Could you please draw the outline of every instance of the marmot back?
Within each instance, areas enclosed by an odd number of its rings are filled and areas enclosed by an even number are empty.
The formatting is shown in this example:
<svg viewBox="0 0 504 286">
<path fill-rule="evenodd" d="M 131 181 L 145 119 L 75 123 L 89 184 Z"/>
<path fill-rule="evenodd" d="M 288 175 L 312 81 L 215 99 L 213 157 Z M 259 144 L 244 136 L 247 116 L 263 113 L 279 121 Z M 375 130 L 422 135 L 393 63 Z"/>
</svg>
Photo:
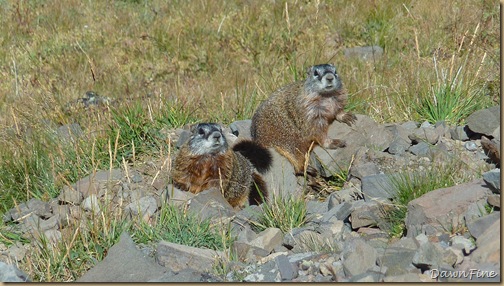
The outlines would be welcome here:
<svg viewBox="0 0 504 286">
<path fill-rule="evenodd" d="M 314 65 L 308 69 L 307 76 L 304 81 L 300 81 L 284 86 L 276 91 L 258 107 L 252 118 L 251 133 L 253 140 L 265 147 L 273 147 L 291 162 L 297 175 L 302 175 L 305 170 L 305 156 L 310 149 L 311 144 L 319 145 L 325 148 L 333 149 L 346 146 L 346 141 L 326 138 L 329 125 L 335 120 L 351 125 L 357 119 L 352 113 L 343 111 L 347 101 L 347 96 L 335 67 L 330 64 Z M 313 168 L 309 171 L 314 172 Z"/>
<path fill-rule="evenodd" d="M 206 189 L 217 188 L 222 191 L 224 198 L 234 207 L 243 205 L 248 198 L 250 204 L 258 204 L 263 202 L 263 198 L 267 198 L 267 191 L 266 184 L 254 166 L 254 162 L 249 161 L 242 153 L 255 154 L 261 158 L 257 169 L 264 171 L 268 169 L 271 164 L 271 155 L 268 150 L 251 141 L 244 141 L 237 143 L 233 149 L 229 148 L 227 141 L 223 134 L 220 125 L 213 123 L 201 123 L 191 128 L 192 134 L 188 142 L 183 145 L 175 158 L 171 175 L 175 186 L 184 191 L 188 191 L 196 194 Z"/>
</svg>

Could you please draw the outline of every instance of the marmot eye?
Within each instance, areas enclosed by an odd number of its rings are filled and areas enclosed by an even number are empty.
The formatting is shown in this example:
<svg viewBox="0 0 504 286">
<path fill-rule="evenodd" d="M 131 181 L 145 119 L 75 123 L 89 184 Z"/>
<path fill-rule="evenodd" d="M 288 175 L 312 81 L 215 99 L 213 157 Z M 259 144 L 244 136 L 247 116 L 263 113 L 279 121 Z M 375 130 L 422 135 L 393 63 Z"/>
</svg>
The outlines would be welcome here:
<svg viewBox="0 0 504 286">
<path fill-rule="evenodd" d="M 204 129 L 203 128 L 199 128 L 198 131 L 198 132 L 200 135 L 204 135 L 205 133 Z"/>
<path fill-rule="evenodd" d="M 316 71 L 315 69 L 314 74 L 315 77 L 319 77 L 319 74 L 317 70 Z"/>
</svg>

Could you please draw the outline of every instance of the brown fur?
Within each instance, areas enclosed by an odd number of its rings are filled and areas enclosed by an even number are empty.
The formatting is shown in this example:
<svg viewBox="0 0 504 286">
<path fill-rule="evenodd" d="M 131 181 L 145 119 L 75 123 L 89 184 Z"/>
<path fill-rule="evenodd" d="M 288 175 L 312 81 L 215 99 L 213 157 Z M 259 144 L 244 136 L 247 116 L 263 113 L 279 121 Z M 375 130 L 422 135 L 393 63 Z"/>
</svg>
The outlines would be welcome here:
<svg viewBox="0 0 504 286">
<path fill-rule="evenodd" d="M 221 190 L 225 199 L 229 202 L 232 207 L 242 207 L 248 199 L 251 204 L 258 204 L 264 202 L 257 195 L 257 191 L 254 182 L 258 182 L 259 189 L 267 198 L 267 188 L 260 175 L 255 172 L 251 163 L 241 154 L 229 148 L 225 153 L 216 155 L 209 154 L 201 155 L 193 155 L 188 144 L 184 144 L 181 148 L 174 162 L 172 173 L 173 182 L 176 187 L 184 191 L 188 191 L 195 194 L 207 189 L 216 188 Z"/>
<path fill-rule="evenodd" d="M 355 116 L 344 110 L 347 100 L 347 93 L 342 89 L 337 90 L 330 94 L 310 93 L 306 91 L 305 81 L 299 81 L 283 87 L 276 91 L 265 101 L 257 109 L 252 119 L 251 133 L 254 140 L 267 148 L 273 147 L 291 162 L 297 175 L 303 174 L 305 170 L 305 155 L 309 150 L 312 143 L 331 149 L 343 147 L 346 145 L 345 141 L 338 139 L 327 139 L 327 132 L 330 124 L 335 120 L 350 124 L 355 120 Z"/>
</svg>

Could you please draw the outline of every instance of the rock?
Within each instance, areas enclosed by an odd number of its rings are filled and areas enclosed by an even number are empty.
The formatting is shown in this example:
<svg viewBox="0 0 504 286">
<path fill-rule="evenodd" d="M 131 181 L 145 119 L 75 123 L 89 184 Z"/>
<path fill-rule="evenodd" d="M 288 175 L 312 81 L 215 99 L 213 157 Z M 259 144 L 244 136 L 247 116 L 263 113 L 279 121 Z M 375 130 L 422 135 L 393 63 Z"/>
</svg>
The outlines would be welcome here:
<svg viewBox="0 0 504 286">
<path fill-rule="evenodd" d="M 82 204 L 81 205 L 82 209 L 86 211 L 90 211 L 96 214 L 100 212 L 100 207 L 99 205 L 97 196 L 95 194 L 91 194 L 90 196 L 83 200 Z"/>
<path fill-rule="evenodd" d="M 165 241 L 160 241 L 157 246 L 156 251 L 156 261 L 161 265 L 168 268 L 173 271 L 177 272 L 187 268 L 191 268 L 201 272 L 205 272 L 210 271 L 219 257 L 223 257 L 223 252 L 208 249 L 204 249 L 183 245 L 173 243 Z"/>
<path fill-rule="evenodd" d="M 406 283 L 425 282 L 421 280 L 418 274 L 414 273 L 404 273 L 404 274 L 389 276 L 388 275 L 384 277 L 383 282 L 388 283 L 393 283 L 397 282 Z"/>
<path fill-rule="evenodd" d="M 500 104 L 499 106 L 495 106 L 477 111 L 468 116 L 466 120 L 468 128 L 475 133 L 479 133 L 484 135 L 491 136 L 493 132 L 496 128 L 500 126 Z"/>
<path fill-rule="evenodd" d="M 379 58 L 383 55 L 383 48 L 379 47 L 381 46 L 365 46 L 359 47 L 345 48 L 344 50 L 344 54 L 346 58 L 358 58 L 364 60 L 373 60 Z"/>
<path fill-rule="evenodd" d="M 457 126 L 453 128 L 450 128 L 450 131 L 451 139 L 461 141 L 465 141 L 469 140 L 469 137 L 472 136 L 472 132 L 469 130 L 467 126 Z"/>
<path fill-rule="evenodd" d="M 380 222 L 381 218 L 381 213 L 380 204 L 375 201 L 371 201 L 364 204 L 361 204 L 354 209 L 351 214 L 350 219 L 353 229 L 357 229 L 364 226 L 376 225 Z"/>
<path fill-rule="evenodd" d="M 494 221 L 492 225 L 491 225 L 477 238 L 476 242 L 477 248 L 472 252 L 470 256 L 473 261 L 477 263 L 484 263 L 486 262 L 500 265 L 500 219 Z"/>
<path fill-rule="evenodd" d="M 194 194 L 190 192 L 181 191 L 181 190 L 175 187 L 171 184 L 170 184 L 165 187 L 165 188 L 162 193 L 161 198 L 161 202 L 166 203 L 173 204 L 178 206 L 187 204 L 190 199 L 194 197 Z"/>
<path fill-rule="evenodd" d="M 81 192 L 77 191 L 74 189 L 67 186 L 65 186 L 62 190 L 59 196 L 57 197 L 59 201 L 66 204 L 79 205 L 80 205 L 84 198 Z"/>
<path fill-rule="evenodd" d="M 362 282 L 366 283 L 375 282 L 379 282 L 383 281 L 384 276 L 382 273 L 371 271 L 363 273 L 351 277 L 349 281 L 350 282 Z"/>
<path fill-rule="evenodd" d="M 290 281 L 298 276 L 298 273 L 296 268 L 289 260 L 286 255 L 280 255 L 275 258 L 275 262 L 278 269 L 280 273 L 281 280 L 284 281 Z"/>
<path fill-rule="evenodd" d="M 56 229 L 58 224 L 59 218 L 58 216 L 53 216 L 46 220 L 43 219 L 35 215 L 32 215 L 28 217 L 23 221 L 23 226 L 25 230 L 31 232 L 37 236 L 41 233 L 42 233 L 50 229 Z"/>
<path fill-rule="evenodd" d="M 421 245 L 415 253 L 412 260 L 412 264 L 424 271 L 427 269 L 431 269 L 436 268 L 440 265 L 443 259 L 442 253 L 432 242 L 428 242 Z"/>
<path fill-rule="evenodd" d="M 269 193 L 270 198 L 275 195 L 286 194 L 295 194 L 302 195 L 302 190 L 298 185 L 293 166 L 291 164 L 288 160 L 271 147 L 270 150 L 273 158 L 273 162 L 270 170 L 263 175 L 263 179 L 264 179 L 268 187 Z"/>
<path fill-rule="evenodd" d="M 159 265 L 152 259 L 138 250 L 128 233 L 122 233 L 118 242 L 108 250 L 107 256 L 82 276 L 75 282 L 146 282 L 150 280 L 154 277 L 160 277 L 169 270 Z"/>
<path fill-rule="evenodd" d="M 312 201 L 311 200 L 306 202 L 306 214 L 309 215 L 317 214 L 321 214 L 326 212 L 328 208 L 328 202 Z"/>
<path fill-rule="evenodd" d="M 237 257 L 240 261 L 251 262 L 255 262 L 269 255 L 271 253 L 265 250 L 265 249 L 250 245 L 250 243 L 241 241 L 234 241 L 232 247 L 234 252 L 237 256 Z"/>
<path fill-rule="evenodd" d="M 465 142 L 464 146 L 466 150 L 471 151 L 475 151 L 479 148 L 478 147 L 475 142 L 471 141 L 466 141 L 468 142 Z"/>
<path fill-rule="evenodd" d="M 366 243 L 361 239 L 353 239 L 345 245 L 343 252 L 343 267 L 344 271 L 347 276 L 352 276 L 357 275 L 363 273 L 367 271 L 376 265 L 377 257 L 377 253 L 375 249 Z"/>
<path fill-rule="evenodd" d="M 7 251 L 8 256 L 16 261 L 20 261 L 24 259 L 28 250 L 27 249 L 27 248 L 20 243 L 16 243 L 9 247 L 9 248 Z"/>
<path fill-rule="evenodd" d="M 408 136 L 410 140 L 414 143 L 418 143 L 423 142 L 428 143 L 432 145 L 434 145 L 439 141 L 440 137 L 439 135 L 434 128 L 430 127 L 421 127 L 415 130 Z"/>
<path fill-rule="evenodd" d="M 338 220 L 345 220 L 349 217 L 351 213 L 355 208 L 357 206 L 364 203 L 363 201 L 356 201 L 352 202 L 345 202 L 341 204 L 335 206 L 325 213 L 324 214 L 321 219 L 322 222 L 326 222 L 330 221 L 333 217 L 337 219 Z"/>
<path fill-rule="evenodd" d="M 71 123 L 73 124 L 69 124 L 61 126 L 56 130 L 58 137 L 69 142 L 73 142 L 77 140 L 78 138 L 82 136 L 83 132 L 81 127 L 80 125 L 76 123 Z"/>
<path fill-rule="evenodd" d="M 418 122 L 412 121 L 409 121 L 405 122 L 399 125 L 403 128 L 407 130 L 411 130 L 410 131 L 414 130 L 419 127 L 417 126 L 419 125 Z"/>
<path fill-rule="evenodd" d="M 425 142 L 422 141 L 417 144 L 411 146 L 408 150 L 413 154 L 420 157 L 428 157 L 430 151 L 432 147 L 432 145 L 426 142 Z"/>
<path fill-rule="evenodd" d="M 198 271 L 190 268 L 186 268 L 176 273 L 168 270 L 165 274 L 159 277 L 152 279 L 146 282 L 156 282 L 171 283 L 176 282 L 174 283 L 197 282 L 222 282 L 222 280 L 209 274 Z"/>
<path fill-rule="evenodd" d="M 353 165 L 352 166 L 350 170 L 350 175 L 351 175 L 360 179 L 361 179 L 366 176 L 369 176 L 377 174 L 380 172 L 379 169 L 375 163 L 371 162 L 366 162 L 361 164 Z"/>
<path fill-rule="evenodd" d="M 490 192 L 483 184 L 482 180 L 476 180 L 469 183 L 462 184 L 451 187 L 434 190 L 412 201 L 408 204 L 408 208 L 406 220 L 407 236 L 414 237 L 424 230 L 424 226 L 428 225 L 431 229 L 430 232 L 443 231 L 450 226 L 463 225 L 463 215 L 470 204 L 479 200 L 486 198 Z"/>
<path fill-rule="evenodd" d="M 500 194 L 500 169 L 493 169 L 493 170 L 483 173 L 483 179 L 491 188 L 492 192 Z"/>
<path fill-rule="evenodd" d="M 486 203 L 486 199 L 485 198 L 470 204 L 464 214 L 464 218 L 466 223 L 470 222 L 474 220 L 483 216 L 487 215 L 487 212 L 485 208 Z"/>
<path fill-rule="evenodd" d="M 44 234 L 46 237 L 49 243 L 56 245 L 62 240 L 62 235 L 60 231 L 53 229 L 49 229 L 44 232 Z"/>
<path fill-rule="evenodd" d="M 487 201 L 489 205 L 500 209 L 500 201 L 501 199 L 499 194 L 493 194 L 488 196 Z"/>
<path fill-rule="evenodd" d="M 450 241 L 451 241 L 452 248 L 460 250 L 463 250 L 465 255 L 470 255 L 471 251 L 475 249 L 476 245 L 470 240 L 462 236 L 458 235 L 453 237 L 452 237 Z"/>
<path fill-rule="evenodd" d="M 180 131 L 179 137 L 176 143 L 176 148 L 178 149 L 185 143 L 189 140 L 192 134 L 189 130 L 185 130 L 185 129 Z"/>
<path fill-rule="evenodd" d="M 92 194 L 98 194 L 101 184 L 108 184 L 112 185 L 116 183 L 122 179 L 122 171 L 119 169 L 114 169 L 110 170 L 101 170 L 88 176 L 81 179 L 71 186 L 76 190 L 82 193 L 85 198 Z"/>
<path fill-rule="evenodd" d="M 141 218 L 148 219 L 154 215 L 158 208 L 157 203 L 155 198 L 151 196 L 145 196 L 147 197 L 143 197 L 138 200 L 131 203 L 125 208 L 125 212 L 133 216 L 140 216 Z"/>
<path fill-rule="evenodd" d="M 500 219 L 500 213 L 499 211 L 495 211 L 489 215 L 481 217 L 471 221 L 467 222 L 467 227 L 472 236 L 476 238 L 476 239 L 482 235 L 490 226 L 494 224 L 495 221 L 499 221 Z"/>
<path fill-rule="evenodd" d="M 38 199 L 32 197 L 28 202 L 22 203 L 8 211 L 4 216 L 4 222 L 12 221 L 16 221 L 21 219 L 25 217 L 31 213 L 42 218 L 49 218 L 52 214 L 51 209 L 49 204 Z"/>
<path fill-rule="evenodd" d="M 281 244 L 284 236 L 281 230 L 277 228 L 268 228 L 258 234 L 257 237 L 250 242 L 250 245 L 260 248 L 264 249 L 269 253 L 277 246 Z"/>
<path fill-rule="evenodd" d="M 394 139 L 393 140 L 390 144 L 389 148 L 387 150 L 390 154 L 397 155 L 402 155 L 405 151 L 409 149 L 411 145 L 408 141 L 411 141 L 411 140 L 407 139 L 409 140 L 407 141 L 401 138 L 398 137 Z"/>
<path fill-rule="evenodd" d="M 371 201 L 377 199 L 389 199 L 393 198 L 396 192 L 396 188 L 394 185 L 392 177 L 398 175 L 384 174 L 376 174 L 378 175 L 373 175 L 362 178 L 362 191 L 365 201 Z"/>
<path fill-rule="evenodd" d="M 242 120 L 236 121 L 230 124 L 229 127 L 231 130 L 232 134 L 240 138 L 249 139 L 251 139 L 250 128 L 252 120 L 248 119 L 246 120 Z"/>
<path fill-rule="evenodd" d="M 230 217 L 235 214 L 235 212 L 231 205 L 225 199 L 220 191 L 216 187 L 208 190 L 203 191 L 195 195 L 189 202 L 189 206 L 188 210 L 193 213 L 198 215 L 202 220 L 208 219 L 217 220 L 221 220 L 227 217 Z"/>
<path fill-rule="evenodd" d="M 313 152 L 321 163 L 325 170 L 324 174 L 332 174 L 340 172 L 340 170 L 348 168 L 353 156 L 358 149 L 362 147 L 370 148 L 382 151 L 387 149 L 392 141 L 393 137 L 390 131 L 383 126 L 378 124 L 368 116 L 357 114 L 357 120 L 352 127 L 340 122 L 336 121 L 331 124 L 328 131 L 328 138 L 334 138 L 343 139 L 347 142 L 347 146 L 343 148 L 331 149 L 325 149 L 318 146 L 313 149 Z"/>
<path fill-rule="evenodd" d="M 31 282 L 28 276 L 14 265 L 8 264 L 2 261 L 0 261 L 0 281 L 9 283 L 10 282 Z"/>
</svg>

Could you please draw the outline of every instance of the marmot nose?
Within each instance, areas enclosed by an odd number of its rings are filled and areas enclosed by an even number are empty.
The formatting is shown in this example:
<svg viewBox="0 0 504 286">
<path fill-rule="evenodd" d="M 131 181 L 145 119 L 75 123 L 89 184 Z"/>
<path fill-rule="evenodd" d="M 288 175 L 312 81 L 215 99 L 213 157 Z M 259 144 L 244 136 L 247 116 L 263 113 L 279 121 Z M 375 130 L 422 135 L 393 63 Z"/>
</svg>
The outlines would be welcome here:
<svg viewBox="0 0 504 286">
<path fill-rule="evenodd" d="M 222 136 L 221 135 L 219 132 L 214 132 L 212 135 L 213 138 L 218 139 Z"/>
<path fill-rule="evenodd" d="M 334 79 L 335 78 L 334 75 L 330 74 L 327 74 L 325 77 L 328 82 L 332 82 Z"/>
</svg>

